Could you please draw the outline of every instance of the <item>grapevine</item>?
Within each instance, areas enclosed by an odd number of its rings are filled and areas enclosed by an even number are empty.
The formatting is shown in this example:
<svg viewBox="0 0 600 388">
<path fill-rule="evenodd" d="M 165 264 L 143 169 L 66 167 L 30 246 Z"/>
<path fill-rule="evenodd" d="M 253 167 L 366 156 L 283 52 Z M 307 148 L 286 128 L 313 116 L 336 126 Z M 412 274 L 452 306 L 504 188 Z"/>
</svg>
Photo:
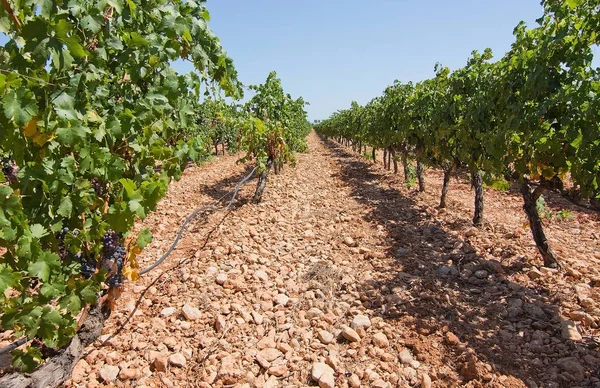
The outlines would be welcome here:
<svg viewBox="0 0 600 388">
<path fill-rule="evenodd" d="M 600 43 L 597 2 L 586 0 L 565 2 L 544 0 L 544 13 L 536 27 L 529 29 L 521 22 L 514 30 L 515 40 L 509 52 L 493 64 L 491 50 L 487 49 L 482 53 L 475 51 L 465 67 L 453 71 L 436 64 L 434 78 L 413 84 L 396 81 L 384 93 L 363 107 L 353 102 L 349 109 L 337 112 L 317 125 L 317 130 L 344 143 L 361 145 L 364 141 L 376 148 L 384 148 L 384 162 L 389 169 L 390 158 L 397 151 L 403 153 L 405 168 L 410 159 L 417 159 L 417 176 L 421 175 L 424 164 L 444 169 L 444 180 L 439 207 L 445 207 L 451 173 L 459 167 L 470 172 L 475 194 L 474 225 L 483 225 L 483 192 L 482 173 L 492 176 L 510 176 L 521 184 L 524 207 L 535 242 L 546 266 L 556 267 L 560 265 L 546 238 L 535 203 L 546 187 L 551 187 L 551 183 L 568 178 L 572 183 L 571 190 L 561 189 L 565 193 L 574 192 L 594 205 L 600 192 L 600 137 L 598 101 L 597 95 L 600 90 L 599 70 L 592 67 L 593 54 L 592 47 Z M 420 189 L 424 191 L 424 182 L 419 177 Z"/>
</svg>

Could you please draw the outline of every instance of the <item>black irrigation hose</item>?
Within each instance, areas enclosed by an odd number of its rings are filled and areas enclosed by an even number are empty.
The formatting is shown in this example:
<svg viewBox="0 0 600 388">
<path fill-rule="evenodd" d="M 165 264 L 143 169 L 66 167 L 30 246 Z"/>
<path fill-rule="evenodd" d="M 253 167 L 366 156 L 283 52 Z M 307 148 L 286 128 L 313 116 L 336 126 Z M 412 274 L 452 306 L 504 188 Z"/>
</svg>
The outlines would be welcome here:
<svg viewBox="0 0 600 388">
<path fill-rule="evenodd" d="M 23 337 L 7 346 L 0 349 L 0 355 L 11 352 L 13 350 L 24 344 L 28 341 L 27 337 Z"/>
<path fill-rule="evenodd" d="M 173 252 L 184 232 L 186 227 L 198 213 L 208 210 L 228 210 L 233 203 L 240 189 L 254 174 L 258 167 L 254 167 L 247 176 L 238 183 L 229 201 L 226 206 L 222 207 L 210 205 L 199 208 L 194 211 L 186 218 L 179 231 L 174 241 L 168 250 L 155 262 L 150 266 L 141 271 L 140 270 L 140 275 L 144 275 L 157 267 Z M 0 355 L 11 352 L 28 341 L 27 336 L 19 339 L 7 346 L 0 348 Z M 216 201 L 219 202 L 229 194 L 225 194 Z"/>
<path fill-rule="evenodd" d="M 228 210 L 233 203 L 242 185 L 246 183 L 253 175 L 257 168 L 256 166 L 244 179 L 238 183 L 233 193 L 232 197 L 228 203 L 226 207 L 220 207 L 212 205 L 202 207 L 197 209 L 190 214 L 186 219 L 182 225 L 174 241 L 167 251 L 154 263 L 150 266 L 139 272 L 139 274 L 143 275 L 149 272 L 155 268 L 163 262 L 173 251 L 177 245 L 182 236 L 184 232 L 186 227 L 193 218 L 199 213 L 203 211 L 210 210 Z M 216 201 L 221 201 L 228 194 L 225 194 Z"/>
</svg>

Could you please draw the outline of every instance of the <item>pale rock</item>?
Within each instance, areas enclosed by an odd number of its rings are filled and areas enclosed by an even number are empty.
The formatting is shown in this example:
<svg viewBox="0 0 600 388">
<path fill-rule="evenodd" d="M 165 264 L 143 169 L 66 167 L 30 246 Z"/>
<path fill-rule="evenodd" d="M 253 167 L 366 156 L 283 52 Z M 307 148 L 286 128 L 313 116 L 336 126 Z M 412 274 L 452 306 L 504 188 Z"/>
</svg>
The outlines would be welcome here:
<svg viewBox="0 0 600 388">
<path fill-rule="evenodd" d="M 426 373 L 425 372 L 422 376 L 421 381 L 421 388 L 431 388 L 432 384 L 432 381 L 430 376 Z"/>
<path fill-rule="evenodd" d="M 381 348 L 387 348 L 389 345 L 389 341 L 387 337 L 384 333 L 380 332 L 373 335 L 373 344 L 378 347 Z"/>
<path fill-rule="evenodd" d="M 116 366 L 109 365 L 105 365 L 100 369 L 99 374 L 101 378 L 104 382 L 110 383 L 116 380 L 118 375 L 120 371 L 120 368 Z"/>
<path fill-rule="evenodd" d="M 254 272 L 253 276 L 257 279 L 262 281 L 265 282 L 268 280 L 268 276 L 266 272 L 261 270 L 258 270 Z"/>
<path fill-rule="evenodd" d="M 227 274 L 223 273 L 220 273 L 216 276 L 215 280 L 217 284 L 222 285 L 228 280 L 228 278 Z"/>
<path fill-rule="evenodd" d="M 286 295 L 284 294 L 278 294 L 275 298 L 275 302 L 277 305 L 281 305 L 284 306 L 288 303 L 290 298 Z"/>
<path fill-rule="evenodd" d="M 367 316 L 363 315 L 356 315 L 353 320 L 351 324 L 351 327 L 356 330 L 356 329 L 363 328 L 369 328 L 371 325 L 370 319 Z"/>
<path fill-rule="evenodd" d="M 255 359 L 256 361 L 262 368 L 267 369 L 271 366 L 270 362 L 267 360 L 266 360 L 260 353 L 256 355 Z"/>
<path fill-rule="evenodd" d="M 361 340 L 361 338 L 357 332 L 351 328 L 347 326 L 343 326 L 342 331 L 341 333 L 344 338 L 351 342 L 357 342 Z"/>
<path fill-rule="evenodd" d="M 535 268 L 533 268 L 527 274 L 530 279 L 535 280 L 542 278 L 544 276 L 542 272 Z"/>
<path fill-rule="evenodd" d="M 173 315 L 177 310 L 177 308 L 173 307 L 168 307 L 163 309 L 162 309 L 160 313 L 161 316 L 166 317 Z"/>
<path fill-rule="evenodd" d="M 355 247 L 358 245 L 355 240 L 351 237 L 350 236 L 346 236 L 343 241 L 345 245 L 349 246 L 350 247 Z"/>
<path fill-rule="evenodd" d="M 182 312 L 186 320 L 191 321 L 197 320 L 201 318 L 201 314 L 200 310 L 188 304 L 185 304 L 182 309 Z"/>
<path fill-rule="evenodd" d="M 180 353 L 175 353 L 171 355 L 170 355 L 168 359 L 169 363 L 174 366 L 176 367 L 185 368 L 187 364 L 187 361 L 184 356 Z"/>
<path fill-rule="evenodd" d="M 257 354 L 259 355 L 269 362 L 271 362 L 282 356 L 282 354 L 278 349 L 272 348 L 267 348 L 262 350 Z"/>
<path fill-rule="evenodd" d="M 328 365 L 324 363 L 314 363 L 311 370 L 311 375 L 312 379 L 318 383 L 320 388 L 333 388 L 335 385 L 334 370 Z"/>
<path fill-rule="evenodd" d="M 335 378 L 333 374 L 324 374 L 321 378 L 318 383 L 320 388 L 334 388 L 335 386 Z"/>
<path fill-rule="evenodd" d="M 406 365 L 410 365 L 414 360 L 411 354 L 408 349 L 403 349 L 399 354 L 398 356 L 401 362 Z"/>
<path fill-rule="evenodd" d="M 226 322 L 225 318 L 221 315 L 218 315 L 216 319 L 215 320 L 215 328 L 218 333 L 220 333 L 224 331 L 226 326 Z"/>
<path fill-rule="evenodd" d="M 468 237 L 473 237 L 478 235 L 479 231 L 477 228 L 473 227 L 472 227 L 465 232 L 465 236 Z"/>
<path fill-rule="evenodd" d="M 582 337 L 577 328 L 577 327 L 573 321 L 566 320 L 561 323 L 562 334 L 562 338 L 564 339 L 573 341 L 578 342 L 582 341 Z"/>
<path fill-rule="evenodd" d="M 324 315 L 323 311 L 318 308 L 314 307 L 312 308 L 310 308 L 306 313 L 306 317 L 307 319 L 311 319 L 320 317 Z"/>
<path fill-rule="evenodd" d="M 274 365 L 269 368 L 268 367 L 267 373 L 274 376 L 280 377 L 285 375 L 288 371 L 287 367 L 283 364 L 278 364 L 280 365 Z"/>
<path fill-rule="evenodd" d="M 262 315 L 257 312 L 253 311 L 252 310 L 251 315 L 253 320 L 257 325 L 261 325 L 262 324 L 264 319 Z"/>
<path fill-rule="evenodd" d="M 257 344 L 258 349 L 275 348 L 276 346 L 276 344 L 274 338 L 269 336 L 270 337 L 265 337 L 258 341 Z"/>
<path fill-rule="evenodd" d="M 85 359 L 82 359 L 78 361 L 73 370 L 71 378 L 74 382 L 78 383 L 82 381 L 88 374 L 87 372 L 89 368 L 90 367 L 88 363 Z"/>
<path fill-rule="evenodd" d="M 392 386 L 384 380 L 382 379 L 377 379 L 376 381 L 372 382 L 371 387 L 374 388 L 389 388 Z"/>
<path fill-rule="evenodd" d="M 324 330 L 320 330 L 318 334 L 318 337 L 321 342 L 326 345 L 327 345 L 333 342 L 334 340 L 334 335 L 328 331 Z"/>
<path fill-rule="evenodd" d="M 353 388 L 358 388 L 361 386 L 361 382 L 359 377 L 355 374 L 353 374 L 349 377 L 348 382 L 348 384 Z"/>
<path fill-rule="evenodd" d="M 122 369 L 119 374 L 119 378 L 122 380 L 135 380 L 141 378 L 142 374 L 140 370 L 136 368 L 125 368 L 127 369 Z"/>
</svg>

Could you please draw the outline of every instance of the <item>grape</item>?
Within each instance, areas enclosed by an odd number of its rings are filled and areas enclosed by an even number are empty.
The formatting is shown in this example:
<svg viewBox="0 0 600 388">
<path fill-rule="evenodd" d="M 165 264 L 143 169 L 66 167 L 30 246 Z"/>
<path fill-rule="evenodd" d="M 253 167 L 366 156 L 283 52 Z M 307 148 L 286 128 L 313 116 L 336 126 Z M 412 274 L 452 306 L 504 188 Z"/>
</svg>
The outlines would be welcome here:
<svg viewBox="0 0 600 388">
<path fill-rule="evenodd" d="M 122 270 L 126 253 L 124 246 L 121 243 L 122 234 L 116 232 L 112 230 L 108 230 L 102 238 L 103 245 L 102 254 L 102 267 L 106 269 L 110 274 L 105 283 L 111 287 L 122 285 Z"/>
<path fill-rule="evenodd" d="M 18 182 L 18 178 L 17 173 L 18 171 L 14 163 L 10 161 L 8 161 L 3 163 L 2 170 L 3 173 L 7 182 L 11 185 L 16 184 L 14 183 Z"/>
<path fill-rule="evenodd" d="M 95 192 L 98 197 L 104 197 L 106 193 L 106 187 L 107 186 L 102 184 L 99 179 L 94 177 L 90 181 L 90 183 Z"/>
<path fill-rule="evenodd" d="M 79 262 L 81 265 L 81 274 L 82 274 L 84 278 L 88 279 L 92 277 L 95 273 L 97 263 L 95 259 L 91 258 L 86 258 L 82 253 L 78 253 L 74 256 Z"/>
</svg>

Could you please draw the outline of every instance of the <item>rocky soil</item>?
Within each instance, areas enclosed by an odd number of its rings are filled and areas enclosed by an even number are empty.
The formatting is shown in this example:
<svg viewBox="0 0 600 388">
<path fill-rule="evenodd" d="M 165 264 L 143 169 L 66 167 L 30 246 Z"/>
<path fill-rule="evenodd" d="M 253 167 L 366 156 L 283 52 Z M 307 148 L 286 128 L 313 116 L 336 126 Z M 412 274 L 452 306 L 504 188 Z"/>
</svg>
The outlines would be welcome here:
<svg viewBox="0 0 600 388">
<path fill-rule="evenodd" d="M 298 155 L 298 165 L 270 178 L 261 205 L 249 204 L 255 180 L 245 187 L 232 211 L 198 218 L 189 229 L 177 250 L 158 268 L 136 282 L 126 285 L 102 337 L 77 365 L 68 387 L 94 387 L 112 385 L 119 387 L 428 387 L 600 387 L 598 340 L 600 294 L 600 218 L 548 196 L 548 210 L 568 208 L 573 219 L 546 218 L 546 234 L 568 270 L 560 272 L 537 267 L 541 263 L 530 236 L 517 192 L 486 191 L 486 226 L 480 230 L 470 227 L 472 196 L 469 184 L 453 179 L 447 210 L 436 209 L 442 179 L 438 171 L 427 171 L 427 192 L 421 194 L 406 188 L 401 178 L 337 145 L 310 134 L 308 154 Z M 149 226 L 155 239 L 139 258 L 142 266 L 149 265 L 168 248 L 185 217 L 194 209 L 231 191 L 249 167 L 235 164 L 235 157 L 226 156 L 206 165 L 189 169 L 180 182 L 173 183 L 168 196 L 139 227 Z"/>
</svg>

